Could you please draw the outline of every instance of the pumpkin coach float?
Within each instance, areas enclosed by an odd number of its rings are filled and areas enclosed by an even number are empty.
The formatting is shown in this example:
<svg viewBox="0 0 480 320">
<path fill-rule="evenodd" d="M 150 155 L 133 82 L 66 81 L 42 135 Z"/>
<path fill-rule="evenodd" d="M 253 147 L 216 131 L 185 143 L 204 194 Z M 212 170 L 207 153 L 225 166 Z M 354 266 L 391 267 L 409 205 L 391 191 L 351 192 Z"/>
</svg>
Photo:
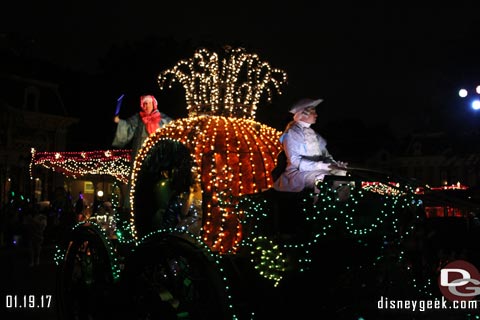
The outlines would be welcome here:
<svg viewBox="0 0 480 320">
<path fill-rule="evenodd" d="M 57 154 L 49 157 L 44 153 L 33 152 L 32 163 L 50 168 L 59 167 L 66 171 L 67 158 L 76 159 L 86 173 L 96 174 L 99 167 L 104 167 L 122 183 L 131 182 L 130 200 L 131 208 L 126 212 L 114 207 L 112 223 L 103 223 L 95 215 L 77 224 L 58 246 L 56 262 L 58 268 L 57 303 L 62 319 L 104 319 L 123 316 L 129 319 L 264 319 L 276 314 L 326 313 L 344 312 L 356 303 L 349 297 L 352 288 L 364 286 L 371 290 L 385 290 L 387 273 L 409 264 L 408 257 L 401 252 L 419 217 L 419 204 L 411 183 L 369 170 L 349 170 L 347 177 L 340 177 L 350 188 L 350 197 L 341 202 L 329 185 L 339 177 L 327 176 L 322 183 L 319 201 L 312 201 L 312 189 L 296 193 L 274 192 L 272 174 L 281 148 L 279 131 L 255 120 L 255 110 L 262 100 L 270 102 L 273 94 L 281 94 L 281 87 L 286 84 L 286 73 L 240 48 L 227 50 L 222 57 L 205 49 L 198 49 L 192 58 L 183 60 L 159 75 L 159 87 L 164 89 L 177 83 L 184 87 L 189 117 L 174 120 L 148 137 L 138 153 L 130 173 L 128 150 L 98 151 L 104 161 L 94 161 L 83 153 Z M 318 301 L 320 296 L 338 297 L 341 286 L 343 299 Z M 376 278 L 368 283 L 367 273 L 376 273 Z M 324 293 L 307 298 L 311 291 Z"/>
</svg>

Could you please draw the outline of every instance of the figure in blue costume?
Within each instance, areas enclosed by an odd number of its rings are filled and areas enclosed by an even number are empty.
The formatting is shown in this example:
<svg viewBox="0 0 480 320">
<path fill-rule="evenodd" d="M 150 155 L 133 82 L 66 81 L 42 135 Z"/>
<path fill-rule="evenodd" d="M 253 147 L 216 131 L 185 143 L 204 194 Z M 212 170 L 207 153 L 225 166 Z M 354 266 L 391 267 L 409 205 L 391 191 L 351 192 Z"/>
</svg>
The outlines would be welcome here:
<svg viewBox="0 0 480 320">
<path fill-rule="evenodd" d="M 287 126 L 280 139 L 287 158 L 287 162 L 286 169 L 274 183 L 274 188 L 278 191 L 295 192 L 299 192 L 305 189 L 313 189 L 317 193 L 316 183 L 323 180 L 325 175 L 335 175 L 346 176 L 347 163 L 336 161 L 329 152 L 326 147 L 327 143 L 323 137 L 311 128 L 311 125 L 315 123 L 317 118 L 316 106 L 324 100 L 302 99 L 293 105 L 289 112 L 293 114 L 293 120 Z"/>
<path fill-rule="evenodd" d="M 114 122 L 118 124 L 112 146 L 117 148 L 121 148 L 125 147 L 131 143 L 132 152 L 131 155 L 131 167 L 132 169 L 136 157 L 139 150 L 142 146 L 146 138 L 158 129 L 163 127 L 173 119 L 158 110 L 158 105 L 157 101 L 153 95 L 144 95 L 140 97 L 140 103 L 141 111 L 125 120 L 120 118 L 118 114 L 114 116 Z M 130 207 L 129 195 L 131 183 L 129 180 L 126 200 L 124 205 L 126 209 Z"/>
<path fill-rule="evenodd" d="M 148 136 L 156 131 L 156 129 L 161 128 L 172 120 L 169 116 L 159 111 L 157 101 L 153 95 L 145 95 L 140 97 L 140 103 L 141 111 L 125 120 L 116 115 L 114 118 L 114 122 L 118 124 L 112 146 L 115 147 L 122 148 L 132 142 L 132 162 L 134 161 L 137 154 L 143 143 Z"/>
</svg>

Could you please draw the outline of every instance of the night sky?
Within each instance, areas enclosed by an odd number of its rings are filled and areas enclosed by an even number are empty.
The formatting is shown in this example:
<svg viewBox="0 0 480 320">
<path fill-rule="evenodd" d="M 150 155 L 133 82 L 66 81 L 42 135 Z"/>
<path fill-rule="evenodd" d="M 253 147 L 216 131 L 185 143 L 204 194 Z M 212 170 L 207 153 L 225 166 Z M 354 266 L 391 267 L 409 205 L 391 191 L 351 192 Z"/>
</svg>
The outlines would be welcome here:
<svg viewBox="0 0 480 320">
<path fill-rule="evenodd" d="M 2 10 L 1 19 L 7 30 L 30 36 L 35 40 L 30 50 L 32 55 L 73 69 L 95 74 L 102 72 L 102 59 L 117 48 L 136 45 L 157 39 L 173 39 L 179 43 L 241 44 L 275 67 L 285 70 L 288 75 L 288 85 L 283 88 L 283 95 L 270 106 L 261 107 L 258 115 L 273 122 L 269 125 L 282 129 L 281 121 L 293 101 L 305 97 L 326 99 L 319 110 L 319 125 L 348 118 L 370 125 L 386 124 L 396 134 L 401 136 L 427 126 L 460 128 L 466 123 L 480 120 L 456 94 L 461 86 L 475 86 L 479 76 L 480 20 L 474 5 L 457 5 L 449 7 L 394 7 L 390 5 L 353 6 L 345 2 L 335 5 L 316 4 L 314 9 L 311 1 L 294 1 L 292 5 L 274 1 L 247 3 L 208 2 L 189 4 L 178 1 L 166 5 L 164 1 L 157 1 L 142 5 L 129 5 L 120 2 L 86 1 L 71 3 L 64 1 L 43 2 L 18 0 L 9 10 Z M 116 98 L 121 92 L 133 97 L 140 92 L 138 88 L 131 91 L 112 77 L 105 78 L 111 91 L 105 91 L 105 97 L 90 97 L 80 88 L 76 95 L 92 101 L 110 101 L 113 111 Z M 157 74 L 173 65 L 169 59 L 159 61 L 152 73 Z M 109 65 L 127 78 L 129 61 L 127 55 L 122 66 Z M 159 100 L 160 109 L 165 105 L 168 94 L 153 92 Z M 153 78 L 138 79 L 138 83 L 152 83 L 146 92 L 157 86 Z M 192 51 L 175 59 L 191 58 Z M 137 107 L 130 107 L 125 113 L 133 114 Z M 99 108 L 93 103 L 83 111 Z M 109 113 L 99 115 L 109 122 Z M 176 113 L 167 106 L 165 112 Z"/>
</svg>

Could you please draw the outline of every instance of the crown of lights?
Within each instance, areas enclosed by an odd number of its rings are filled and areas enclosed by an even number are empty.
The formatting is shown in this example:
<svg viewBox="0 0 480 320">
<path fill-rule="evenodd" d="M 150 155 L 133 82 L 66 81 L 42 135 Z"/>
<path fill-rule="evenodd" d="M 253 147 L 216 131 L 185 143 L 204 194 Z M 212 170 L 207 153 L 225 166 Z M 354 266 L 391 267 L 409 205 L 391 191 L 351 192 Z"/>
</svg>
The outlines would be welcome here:
<svg viewBox="0 0 480 320">
<path fill-rule="evenodd" d="M 274 93 L 282 94 L 280 87 L 287 82 L 287 75 L 283 70 L 272 68 L 268 62 L 261 61 L 257 54 L 247 53 L 244 48 L 235 48 L 225 47 L 226 56 L 222 58 L 216 53 L 203 48 L 196 50 L 192 58 L 179 61 L 173 68 L 163 71 L 158 77 L 158 81 L 161 91 L 166 87 L 170 88 L 176 82 L 180 83 L 185 90 L 187 109 L 190 116 L 203 115 L 229 116 L 250 119 L 254 119 L 257 107 L 264 95 L 269 103 Z"/>
</svg>

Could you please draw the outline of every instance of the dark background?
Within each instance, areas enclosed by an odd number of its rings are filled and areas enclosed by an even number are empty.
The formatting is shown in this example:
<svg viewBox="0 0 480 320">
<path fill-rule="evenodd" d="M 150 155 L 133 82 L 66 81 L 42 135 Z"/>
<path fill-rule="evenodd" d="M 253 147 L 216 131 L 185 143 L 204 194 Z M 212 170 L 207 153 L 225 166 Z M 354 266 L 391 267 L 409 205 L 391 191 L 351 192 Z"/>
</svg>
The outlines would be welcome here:
<svg viewBox="0 0 480 320">
<path fill-rule="evenodd" d="M 138 111 L 138 95 L 150 93 L 157 97 L 160 109 L 174 118 L 186 116 L 184 92 L 181 86 L 160 92 L 156 79 L 160 72 L 171 67 L 180 59 L 190 58 L 197 47 L 205 46 L 215 50 L 227 45 L 244 47 L 272 65 L 287 72 L 288 83 L 270 105 L 261 105 L 256 119 L 282 131 L 289 118 L 288 108 L 295 100 L 305 97 L 326 99 L 320 106 L 317 127 L 330 142 L 364 134 L 366 141 L 381 136 L 403 137 L 413 132 L 433 130 L 464 130 L 478 127 L 478 117 L 456 93 L 461 86 L 475 87 L 480 71 L 478 59 L 480 31 L 480 22 L 474 2 L 458 2 L 449 6 L 395 6 L 381 2 L 358 4 L 343 2 L 335 5 L 300 1 L 281 3 L 272 1 L 248 3 L 202 2 L 180 2 L 141 1 L 124 3 L 105 1 L 32 1 L 18 0 L 0 13 L 0 19 L 5 31 L 1 34 L 3 46 L 8 48 L 12 54 L 53 64 L 35 76 L 54 79 L 60 83 L 66 106 L 73 117 L 81 117 L 81 122 L 74 127 L 70 148 L 74 150 L 110 148 L 114 127 L 111 120 L 117 97 L 126 94 L 121 116 L 126 117 Z M 54 73 L 59 67 L 62 73 Z"/>
</svg>

